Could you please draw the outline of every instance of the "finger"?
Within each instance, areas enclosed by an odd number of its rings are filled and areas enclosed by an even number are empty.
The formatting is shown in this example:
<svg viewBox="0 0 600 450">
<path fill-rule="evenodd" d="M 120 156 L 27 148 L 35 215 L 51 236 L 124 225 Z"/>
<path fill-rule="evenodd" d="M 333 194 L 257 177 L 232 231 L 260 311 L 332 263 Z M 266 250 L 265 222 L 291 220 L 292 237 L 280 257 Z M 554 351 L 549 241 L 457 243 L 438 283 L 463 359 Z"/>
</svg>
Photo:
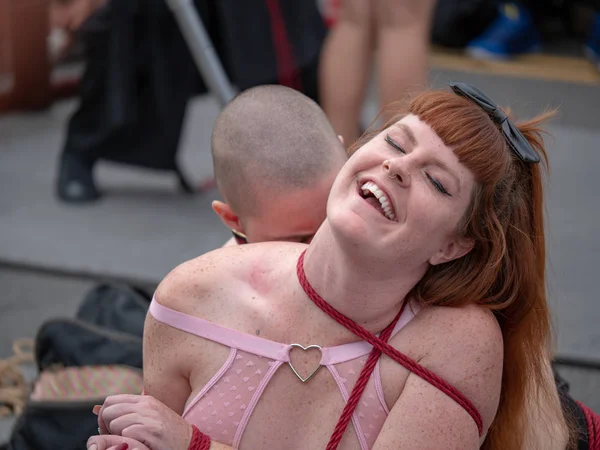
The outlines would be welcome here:
<svg viewBox="0 0 600 450">
<path fill-rule="evenodd" d="M 141 450 L 150 450 L 149 448 L 137 440 L 120 436 L 112 435 L 104 435 L 100 436 L 93 436 L 89 438 L 86 445 L 88 450 L 112 450 L 117 446 L 125 444 L 131 449 L 135 448 Z M 94 449 L 93 445 L 97 446 Z"/>
<path fill-rule="evenodd" d="M 99 414 L 98 417 L 98 433 L 101 435 L 106 435 L 110 434 L 108 427 L 104 421 L 101 414 Z"/>
<path fill-rule="evenodd" d="M 123 403 L 138 403 L 146 398 L 144 396 L 131 394 L 119 394 L 117 395 L 112 395 L 107 397 L 104 402 L 102 406 L 106 407 L 114 404 Z"/>
<path fill-rule="evenodd" d="M 152 449 L 157 449 L 164 448 L 164 443 L 162 442 L 163 434 L 160 430 L 160 425 L 158 424 L 145 425 L 141 424 L 132 424 L 122 430 L 122 436 L 125 437 L 130 438 Z"/>
<path fill-rule="evenodd" d="M 108 396 L 105 400 L 98 413 L 98 423 L 100 434 L 108 434 L 109 430 L 107 425 L 107 421 L 104 416 L 104 411 L 109 407 L 119 404 L 136 404 L 146 399 L 139 395 L 122 394 L 116 395 Z"/>
<path fill-rule="evenodd" d="M 86 446 L 87 450 L 105 450 L 114 449 L 114 447 L 121 444 L 125 442 L 125 438 L 118 436 L 93 436 L 88 439 Z"/>
<path fill-rule="evenodd" d="M 135 413 L 139 413 L 144 416 L 152 416 L 150 409 L 138 404 L 116 404 L 103 408 L 100 413 L 100 414 L 104 422 L 110 427 L 110 422 L 122 416 L 129 414 Z"/>
<path fill-rule="evenodd" d="M 135 422 L 145 425 L 147 425 L 164 420 L 163 419 L 160 414 L 150 405 L 146 405 L 142 403 L 132 404 L 118 404 L 106 407 L 101 411 L 100 416 L 105 426 L 110 433 L 121 435 L 122 428 L 119 424 L 125 423 L 126 425 L 130 422 L 119 420 L 127 416 L 129 421 L 135 417 Z"/>
<path fill-rule="evenodd" d="M 128 450 L 129 446 L 128 444 L 124 443 L 117 445 L 109 448 L 108 450 Z"/>
<path fill-rule="evenodd" d="M 116 445 L 109 448 L 106 450 L 126 450 L 130 447 L 126 444 L 118 444 L 120 445 Z"/>
<path fill-rule="evenodd" d="M 92 410 L 93 414 L 98 415 L 99 415 L 99 413 L 102 407 L 102 405 L 95 405 Z"/>
<path fill-rule="evenodd" d="M 122 415 L 109 422 L 106 422 L 108 428 L 111 434 L 123 436 L 123 430 L 130 427 L 135 425 L 139 425 L 145 429 L 152 427 L 153 423 L 152 419 L 148 419 L 143 417 L 137 413 L 128 414 Z M 127 435 L 127 437 L 131 437 L 140 440 L 138 436 Z"/>
</svg>

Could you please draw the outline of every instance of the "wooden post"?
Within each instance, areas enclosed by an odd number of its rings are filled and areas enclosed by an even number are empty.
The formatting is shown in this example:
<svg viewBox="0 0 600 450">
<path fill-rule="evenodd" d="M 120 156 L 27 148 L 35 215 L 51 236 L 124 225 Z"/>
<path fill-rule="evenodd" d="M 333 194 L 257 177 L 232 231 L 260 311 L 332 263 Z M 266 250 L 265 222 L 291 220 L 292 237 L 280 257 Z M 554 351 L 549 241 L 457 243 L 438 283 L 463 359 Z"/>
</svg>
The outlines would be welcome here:
<svg viewBox="0 0 600 450">
<path fill-rule="evenodd" d="M 52 101 L 52 93 L 50 81 L 51 65 L 47 52 L 47 37 L 49 33 L 49 23 L 48 0 L 0 0 L 0 112 L 15 109 L 40 109 L 49 106 Z"/>
</svg>

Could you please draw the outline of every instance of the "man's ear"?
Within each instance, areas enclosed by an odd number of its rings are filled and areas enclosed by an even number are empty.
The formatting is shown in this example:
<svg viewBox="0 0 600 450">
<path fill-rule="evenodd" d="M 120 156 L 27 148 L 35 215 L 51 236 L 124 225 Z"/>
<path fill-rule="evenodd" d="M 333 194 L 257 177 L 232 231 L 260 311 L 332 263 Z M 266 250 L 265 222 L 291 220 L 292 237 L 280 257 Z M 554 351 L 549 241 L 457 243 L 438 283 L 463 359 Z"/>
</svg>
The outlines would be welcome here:
<svg viewBox="0 0 600 450">
<path fill-rule="evenodd" d="M 452 261 L 461 258 L 470 252 L 474 246 L 474 239 L 463 237 L 457 237 L 451 240 L 433 256 L 431 257 L 429 261 L 431 265 L 436 265 Z"/>
<path fill-rule="evenodd" d="M 239 218 L 235 212 L 231 208 L 228 204 L 217 200 L 214 200 L 211 205 L 213 210 L 219 217 L 225 226 L 232 230 L 242 233 L 244 233 L 243 227 Z"/>
</svg>

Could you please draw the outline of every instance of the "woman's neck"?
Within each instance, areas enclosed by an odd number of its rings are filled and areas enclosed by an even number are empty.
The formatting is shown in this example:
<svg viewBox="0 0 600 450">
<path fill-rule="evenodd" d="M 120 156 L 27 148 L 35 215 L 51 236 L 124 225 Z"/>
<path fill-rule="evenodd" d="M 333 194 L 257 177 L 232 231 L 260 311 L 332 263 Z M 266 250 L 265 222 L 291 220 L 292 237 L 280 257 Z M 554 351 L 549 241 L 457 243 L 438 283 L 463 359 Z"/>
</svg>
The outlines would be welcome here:
<svg viewBox="0 0 600 450">
<path fill-rule="evenodd" d="M 354 249 L 346 251 L 336 242 L 326 222 L 315 237 L 305 256 L 304 267 L 307 279 L 316 292 L 328 303 L 338 311 L 373 333 L 378 333 L 394 319 L 407 295 L 422 277 L 427 267 L 412 268 L 406 263 L 404 272 L 398 264 L 389 265 L 366 258 Z"/>
</svg>

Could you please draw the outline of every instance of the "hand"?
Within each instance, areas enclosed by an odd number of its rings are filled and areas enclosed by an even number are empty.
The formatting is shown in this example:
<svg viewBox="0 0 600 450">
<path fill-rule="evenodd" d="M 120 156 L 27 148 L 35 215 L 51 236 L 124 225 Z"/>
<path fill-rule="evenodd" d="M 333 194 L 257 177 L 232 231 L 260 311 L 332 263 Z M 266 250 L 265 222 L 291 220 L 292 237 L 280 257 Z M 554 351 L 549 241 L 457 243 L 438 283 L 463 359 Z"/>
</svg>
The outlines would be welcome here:
<svg viewBox="0 0 600 450">
<path fill-rule="evenodd" d="M 125 438 L 121 436 L 113 435 L 101 435 L 99 436 L 93 436 L 88 439 L 86 446 L 88 450 L 154 450 L 133 439 Z"/>
<path fill-rule="evenodd" d="M 100 430 L 103 435 L 108 433 L 136 440 L 153 450 L 159 450 L 167 448 L 171 450 L 187 450 L 189 446 L 193 432 L 192 426 L 176 413 L 159 401 L 148 395 L 117 395 L 108 397 L 98 412 L 98 422 Z"/>
<path fill-rule="evenodd" d="M 95 11 L 103 6 L 107 0 L 51 0 L 49 8 L 49 25 L 51 31 L 49 37 L 49 49 L 51 58 L 53 62 L 57 62 L 65 58 L 69 53 L 75 41 L 74 34 L 82 25 Z"/>
<path fill-rule="evenodd" d="M 84 22 L 106 3 L 105 0 L 74 0 L 70 12 L 70 20 L 68 26 L 70 31 L 76 31 L 82 26 Z"/>
<path fill-rule="evenodd" d="M 53 0 L 50 5 L 50 22 L 51 28 L 59 28 L 69 32 L 76 32 L 86 20 L 105 4 L 107 0 Z"/>
</svg>

